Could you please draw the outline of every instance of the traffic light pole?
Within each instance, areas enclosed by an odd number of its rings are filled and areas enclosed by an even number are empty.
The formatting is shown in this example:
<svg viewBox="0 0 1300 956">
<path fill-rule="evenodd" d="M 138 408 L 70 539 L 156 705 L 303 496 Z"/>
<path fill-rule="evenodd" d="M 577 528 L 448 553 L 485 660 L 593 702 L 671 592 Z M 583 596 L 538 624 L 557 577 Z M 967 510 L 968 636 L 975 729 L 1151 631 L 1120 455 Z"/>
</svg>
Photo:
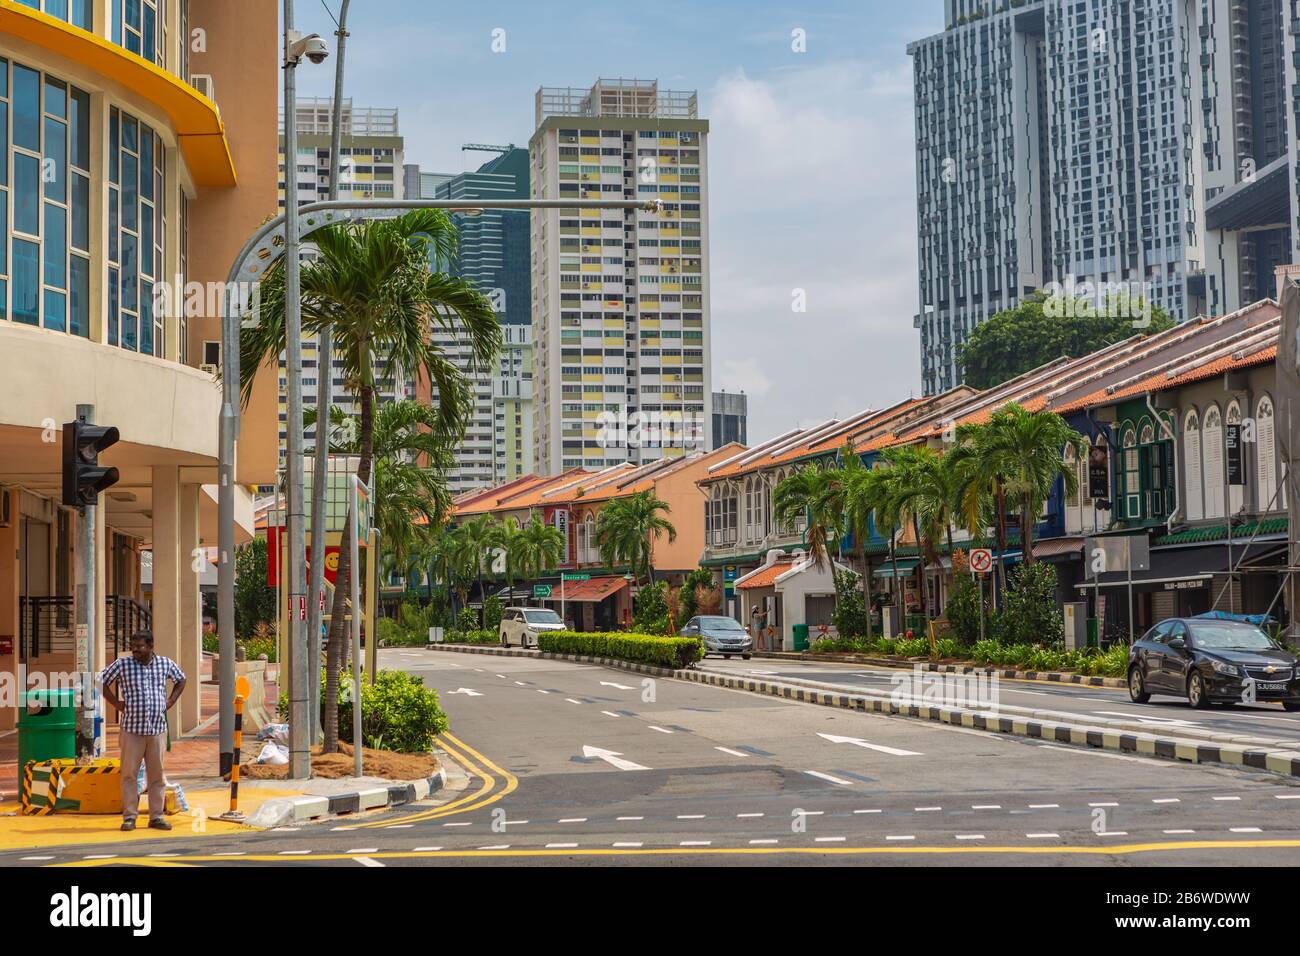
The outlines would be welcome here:
<svg viewBox="0 0 1300 956">
<path fill-rule="evenodd" d="M 101 669 L 97 660 L 96 629 L 97 614 L 96 575 L 96 538 L 97 504 L 87 504 L 80 507 L 80 526 L 76 553 L 79 570 L 79 580 L 77 585 L 76 656 L 76 669 L 82 676 L 83 690 L 76 737 L 77 758 L 94 758 L 101 752 L 96 723 L 99 707 L 99 694 L 95 684 L 95 676 Z M 94 405 L 77 405 L 77 420 L 84 424 L 94 424 Z"/>
</svg>

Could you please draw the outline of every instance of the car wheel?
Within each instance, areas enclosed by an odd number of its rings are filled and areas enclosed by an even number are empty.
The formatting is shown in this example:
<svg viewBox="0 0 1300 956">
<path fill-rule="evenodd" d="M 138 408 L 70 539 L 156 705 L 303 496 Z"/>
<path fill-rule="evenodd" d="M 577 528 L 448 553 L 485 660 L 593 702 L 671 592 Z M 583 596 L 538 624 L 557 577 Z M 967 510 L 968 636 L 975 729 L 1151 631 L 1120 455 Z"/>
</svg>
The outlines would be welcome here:
<svg viewBox="0 0 1300 956">
<path fill-rule="evenodd" d="M 729 660 L 731 659 L 732 655 L 728 654 L 723 654 L 724 659 Z"/>
<path fill-rule="evenodd" d="M 1131 700 L 1136 703 L 1147 703 L 1150 698 L 1150 694 L 1146 691 L 1144 680 L 1139 667 L 1135 666 L 1130 669 L 1128 680 L 1129 691 Z"/>
<path fill-rule="evenodd" d="M 1194 672 L 1189 679 L 1187 691 L 1189 702 L 1194 709 L 1207 709 L 1210 704 L 1203 677 L 1199 672 Z"/>
<path fill-rule="evenodd" d="M 743 654 L 741 659 L 747 660 L 751 659 L 752 655 L 750 654 Z"/>
<path fill-rule="evenodd" d="M 1283 701 L 1283 706 L 1285 711 L 1290 712 L 1300 711 L 1300 701 Z"/>
</svg>

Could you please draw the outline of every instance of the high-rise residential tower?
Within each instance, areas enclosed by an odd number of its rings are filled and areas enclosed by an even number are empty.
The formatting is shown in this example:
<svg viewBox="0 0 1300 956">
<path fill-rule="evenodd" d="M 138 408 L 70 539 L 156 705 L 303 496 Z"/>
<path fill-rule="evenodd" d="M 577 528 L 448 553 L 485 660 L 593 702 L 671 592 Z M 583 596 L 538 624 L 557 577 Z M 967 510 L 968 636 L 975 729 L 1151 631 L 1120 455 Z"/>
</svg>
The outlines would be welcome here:
<svg viewBox="0 0 1300 956">
<path fill-rule="evenodd" d="M 1280 0 L 1134 0 L 1124 3 L 1035 0 L 995 5 L 987 0 L 945 0 L 946 30 L 908 46 L 914 63 L 919 245 L 919 311 L 913 322 L 921 332 L 923 389 L 929 395 L 960 383 L 956 349 L 980 322 L 1040 287 L 1121 286 L 1154 302 L 1177 320 L 1235 309 L 1268 290 L 1262 279 L 1286 254 L 1285 225 L 1235 193 L 1285 151 L 1286 123 L 1282 108 L 1284 23 Z"/>
<path fill-rule="evenodd" d="M 656 80 L 600 79 L 590 88 L 540 88 L 536 95 L 536 130 L 529 143 L 532 198 L 659 200 L 654 208 L 631 210 L 553 209 L 531 214 L 532 316 L 535 353 L 534 469 L 547 474 L 574 467 L 599 468 L 622 461 L 643 462 L 708 447 L 710 420 L 707 143 L 708 121 L 699 118 L 696 93 L 659 89 Z"/>
</svg>

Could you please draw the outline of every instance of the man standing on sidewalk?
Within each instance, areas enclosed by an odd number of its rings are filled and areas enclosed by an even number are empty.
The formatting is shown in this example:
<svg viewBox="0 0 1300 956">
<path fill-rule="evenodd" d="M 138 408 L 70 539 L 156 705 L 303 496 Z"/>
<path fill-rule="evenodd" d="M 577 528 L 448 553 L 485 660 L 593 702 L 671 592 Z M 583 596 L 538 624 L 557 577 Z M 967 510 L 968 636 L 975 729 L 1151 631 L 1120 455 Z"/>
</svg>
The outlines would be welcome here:
<svg viewBox="0 0 1300 956">
<path fill-rule="evenodd" d="M 150 829 L 172 830 L 164 817 L 164 783 L 163 756 L 167 733 L 166 713 L 179 699 L 186 685 L 186 675 L 172 659 L 154 654 L 154 637 L 149 631 L 138 631 L 130 639 L 131 657 L 118 659 L 109 664 L 100 675 L 104 699 L 122 714 L 120 737 L 121 763 L 122 831 L 135 830 L 139 804 L 137 779 L 142 759 L 146 767 Z M 170 696 L 166 690 L 167 680 L 173 681 Z"/>
</svg>

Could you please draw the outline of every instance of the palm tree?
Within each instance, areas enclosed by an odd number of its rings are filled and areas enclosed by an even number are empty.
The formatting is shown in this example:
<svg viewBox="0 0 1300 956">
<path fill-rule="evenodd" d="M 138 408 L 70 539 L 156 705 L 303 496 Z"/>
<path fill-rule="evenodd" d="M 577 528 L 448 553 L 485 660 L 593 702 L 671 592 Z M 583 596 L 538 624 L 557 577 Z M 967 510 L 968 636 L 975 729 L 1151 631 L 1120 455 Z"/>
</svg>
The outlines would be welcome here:
<svg viewBox="0 0 1300 956">
<path fill-rule="evenodd" d="M 504 575 L 509 596 L 508 603 L 513 603 L 515 573 L 519 568 L 519 563 L 523 533 L 516 519 L 512 516 L 508 516 L 496 526 L 495 545 L 501 554 L 504 566 Z"/>
<path fill-rule="evenodd" d="M 558 528 L 543 521 L 540 516 L 534 514 L 529 522 L 523 526 L 515 544 L 515 553 L 512 560 L 525 580 L 535 579 L 558 566 L 564 559 L 564 535 Z"/>
<path fill-rule="evenodd" d="M 872 478 L 872 472 L 863 462 L 852 445 L 847 445 L 840 451 L 840 498 L 843 515 L 843 530 L 853 538 L 853 551 L 862 568 L 861 585 L 865 609 L 870 616 L 871 598 L 871 570 L 866 559 L 866 545 L 871 533 L 873 514 L 876 508 L 876 490 L 879 482 Z"/>
<path fill-rule="evenodd" d="M 458 527 L 463 539 L 463 546 L 473 557 L 473 565 L 478 586 L 480 602 L 485 600 L 484 575 L 485 566 L 490 565 L 489 554 L 496 544 L 499 536 L 497 519 L 490 513 L 476 516 Z"/>
<path fill-rule="evenodd" d="M 377 383 L 403 375 L 422 375 L 438 388 L 435 433 L 453 443 L 460 440 L 472 411 L 472 374 L 489 367 L 500 349 L 502 333 L 491 303 L 470 281 L 431 271 L 430 260 L 451 261 L 456 251 L 456 231 L 449 216 L 441 210 L 417 210 L 393 219 L 331 226 L 312 234 L 319 256 L 301 267 L 301 303 L 303 331 L 310 335 L 329 327 L 348 390 L 358 399 L 360 410 L 358 478 L 369 486 L 374 466 L 374 402 Z M 249 401 L 256 375 L 263 366 L 276 363 L 285 349 L 285 285 L 282 259 L 261 279 L 258 323 L 240 330 L 241 386 L 245 402 Z M 337 752 L 337 691 L 344 639 L 344 600 L 349 590 L 351 527 L 343 535 L 327 657 L 323 752 Z M 456 335 L 469 349 L 469 367 L 445 354 L 430 329 Z M 322 374 L 329 374 L 329 357 L 322 356 Z"/>
<path fill-rule="evenodd" d="M 821 568 L 826 565 L 829 553 L 829 540 L 841 538 L 844 521 L 843 486 L 839 469 L 822 469 L 810 464 L 788 476 L 775 487 L 772 500 L 774 516 L 779 525 L 789 525 L 801 517 L 807 520 L 806 542 L 815 567 Z"/>
<path fill-rule="evenodd" d="M 659 513 L 669 514 L 670 506 L 648 490 L 608 502 L 597 517 L 595 532 L 602 559 L 609 566 L 627 562 L 637 576 L 644 569 L 648 585 L 654 583 L 653 560 L 654 542 L 664 534 L 670 543 L 676 539 L 676 528 Z"/>
</svg>

